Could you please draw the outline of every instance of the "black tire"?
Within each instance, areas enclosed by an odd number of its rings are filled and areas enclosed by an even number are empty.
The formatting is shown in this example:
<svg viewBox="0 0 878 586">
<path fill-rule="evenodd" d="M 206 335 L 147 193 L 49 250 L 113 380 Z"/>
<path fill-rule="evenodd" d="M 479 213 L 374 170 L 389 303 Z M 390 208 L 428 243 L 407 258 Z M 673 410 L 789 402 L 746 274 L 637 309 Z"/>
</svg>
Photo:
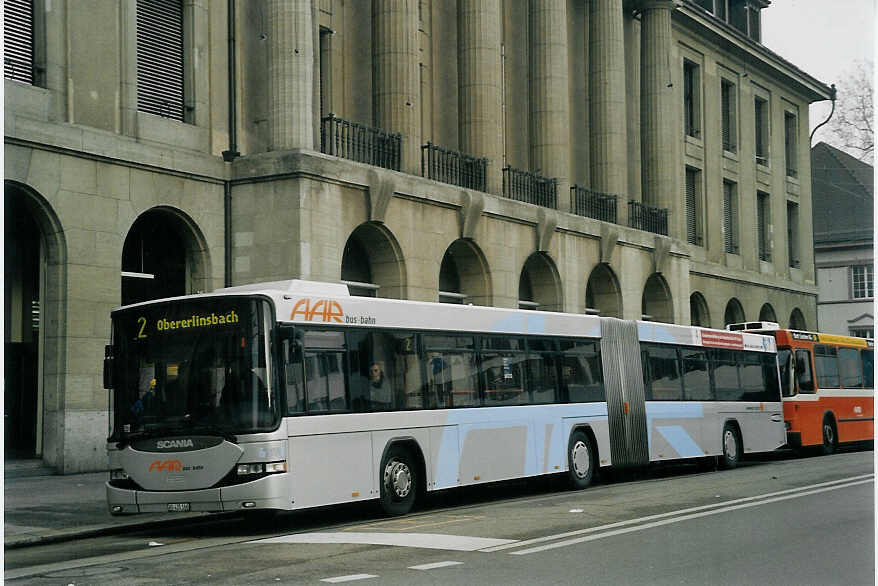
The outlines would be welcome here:
<svg viewBox="0 0 878 586">
<path fill-rule="evenodd" d="M 741 439 L 738 431 L 736 427 L 730 423 L 726 423 L 723 430 L 722 437 L 722 454 L 719 458 L 718 464 L 720 469 L 726 470 L 735 468 L 738 464 L 741 453 Z"/>
<path fill-rule="evenodd" d="M 394 445 L 389 448 L 383 460 L 379 470 L 380 488 L 380 506 L 387 515 L 394 516 L 407 514 L 413 508 L 419 488 L 418 471 L 413 458 L 409 450 L 401 446 Z"/>
<path fill-rule="evenodd" d="M 587 488 L 591 483 L 593 478 L 596 459 L 593 444 L 587 435 L 581 431 L 575 431 L 570 437 L 568 448 L 568 472 L 569 480 L 573 489 L 580 490 Z"/>
<path fill-rule="evenodd" d="M 832 454 L 836 451 L 838 444 L 838 439 L 837 430 L 834 419 L 830 415 L 826 415 L 823 420 L 822 427 L 822 434 L 823 438 L 822 449 L 822 455 L 828 455 Z"/>
</svg>

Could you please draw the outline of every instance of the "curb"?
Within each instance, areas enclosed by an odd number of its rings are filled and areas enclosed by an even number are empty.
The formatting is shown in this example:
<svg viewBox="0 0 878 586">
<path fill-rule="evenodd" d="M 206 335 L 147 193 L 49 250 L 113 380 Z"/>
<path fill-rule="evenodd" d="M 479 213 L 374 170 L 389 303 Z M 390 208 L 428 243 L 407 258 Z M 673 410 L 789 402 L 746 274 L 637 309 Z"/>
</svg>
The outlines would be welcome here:
<svg viewBox="0 0 878 586">
<path fill-rule="evenodd" d="M 57 530 L 44 535 L 28 535 L 4 539 L 4 550 L 19 549 L 34 546 L 61 543 L 78 539 L 121 534 L 144 530 L 171 528 L 183 525 L 201 524 L 228 518 L 237 513 L 203 513 L 196 516 L 114 525 L 99 526 L 82 530 Z"/>
</svg>

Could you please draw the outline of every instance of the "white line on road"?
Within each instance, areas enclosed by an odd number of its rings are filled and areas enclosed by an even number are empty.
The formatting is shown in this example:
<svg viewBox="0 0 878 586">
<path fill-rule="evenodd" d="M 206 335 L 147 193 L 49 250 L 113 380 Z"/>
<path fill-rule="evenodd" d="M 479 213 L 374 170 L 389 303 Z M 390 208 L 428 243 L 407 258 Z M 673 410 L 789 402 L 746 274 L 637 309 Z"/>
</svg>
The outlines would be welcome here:
<svg viewBox="0 0 878 586">
<path fill-rule="evenodd" d="M 356 575 L 338 576 L 339 577 L 325 578 L 320 580 L 321 582 L 334 583 L 340 583 L 373 578 L 377 578 L 377 575 L 363 574 L 354 574 Z"/>
<path fill-rule="evenodd" d="M 442 534 L 362 532 L 316 532 L 289 535 L 252 541 L 256 543 L 336 544 L 357 544 L 380 545 L 449 550 L 458 551 L 473 551 L 509 543 L 514 540 L 451 535 Z"/>
<path fill-rule="evenodd" d="M 525 555 L 577 544 L 609 537 L 643 530 L 731 511 L 743 509 L 830 491 L 869 483 L 873 481 L 869 479 L 841 485 L 831 486 L 808 491 L 725 507 L 718 509 L 691 514 L 625 528 L 549 544 L 519 551 L 510 552 L 511 555 Z"/>
<path fill-rule="evenodd" d="M 734 505 L 813 489 L 874 478 L 872 474 L 858 476 L 801 487 L 716 503 L 683 509 L 604 525 L 521 541 L 513 541 L 509 543 L 486 548 L 479 550 L 487 553 L 552 541 L 631 525 L 635 525 L 650 521 Z"/>
<path fill-rule="evenodd" d="M 430 563 L 421 565 L 411 566 L 407 569 L 420 570 L 429 570 L 459 565 L 463 565 L 463 562 L 451 561 L 444 561 L 442 562 Z"/>
</svg>

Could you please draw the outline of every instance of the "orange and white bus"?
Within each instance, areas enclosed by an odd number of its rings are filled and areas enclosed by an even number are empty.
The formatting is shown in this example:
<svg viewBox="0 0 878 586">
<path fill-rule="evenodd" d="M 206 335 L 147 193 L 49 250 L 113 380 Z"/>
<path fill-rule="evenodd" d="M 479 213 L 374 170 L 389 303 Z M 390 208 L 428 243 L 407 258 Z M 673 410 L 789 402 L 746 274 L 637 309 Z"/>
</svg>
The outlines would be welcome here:
<svg viewBox="0 0 878 586">
<path fill-rule="evenodd" d="M 855 337 L 781 329 L 769 321 L 727 325 L 728 330 L 755 332 L 775 335 L 780 368 L 785 422 L 788 445 L 793 448 L 818 447 L 826 454 L 833 453 L 840 443 L 873 440 L 874 424 L 873 402 L 874 392 L 874 341 Z"/>
</svg>

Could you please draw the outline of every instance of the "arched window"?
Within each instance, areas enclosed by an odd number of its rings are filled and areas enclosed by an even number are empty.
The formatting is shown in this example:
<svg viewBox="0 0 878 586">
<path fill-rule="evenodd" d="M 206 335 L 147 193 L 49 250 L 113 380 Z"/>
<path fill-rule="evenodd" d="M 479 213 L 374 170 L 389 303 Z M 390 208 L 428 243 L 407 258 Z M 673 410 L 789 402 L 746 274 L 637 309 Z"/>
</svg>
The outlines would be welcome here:
<svg viewBox="0 0 878 586">
<path fill-rule="evenodd" d="M 607 264 L 603 263 L 596 266 L 592 271 L 589 277 L 586 288 L 586 312 L 609 317 L 622 318 L 622 307 L 619 283 L 612 269 Z"/>
<path fill-rule="evenodd" d="M 673 323 L 674 319 L 673 308 L 673 302 L 670 289 L 661 274 L 655 273 L 647 280 L 642 297 L 642 319 L 645 320 L 669 323 Z"/>
</svg>

